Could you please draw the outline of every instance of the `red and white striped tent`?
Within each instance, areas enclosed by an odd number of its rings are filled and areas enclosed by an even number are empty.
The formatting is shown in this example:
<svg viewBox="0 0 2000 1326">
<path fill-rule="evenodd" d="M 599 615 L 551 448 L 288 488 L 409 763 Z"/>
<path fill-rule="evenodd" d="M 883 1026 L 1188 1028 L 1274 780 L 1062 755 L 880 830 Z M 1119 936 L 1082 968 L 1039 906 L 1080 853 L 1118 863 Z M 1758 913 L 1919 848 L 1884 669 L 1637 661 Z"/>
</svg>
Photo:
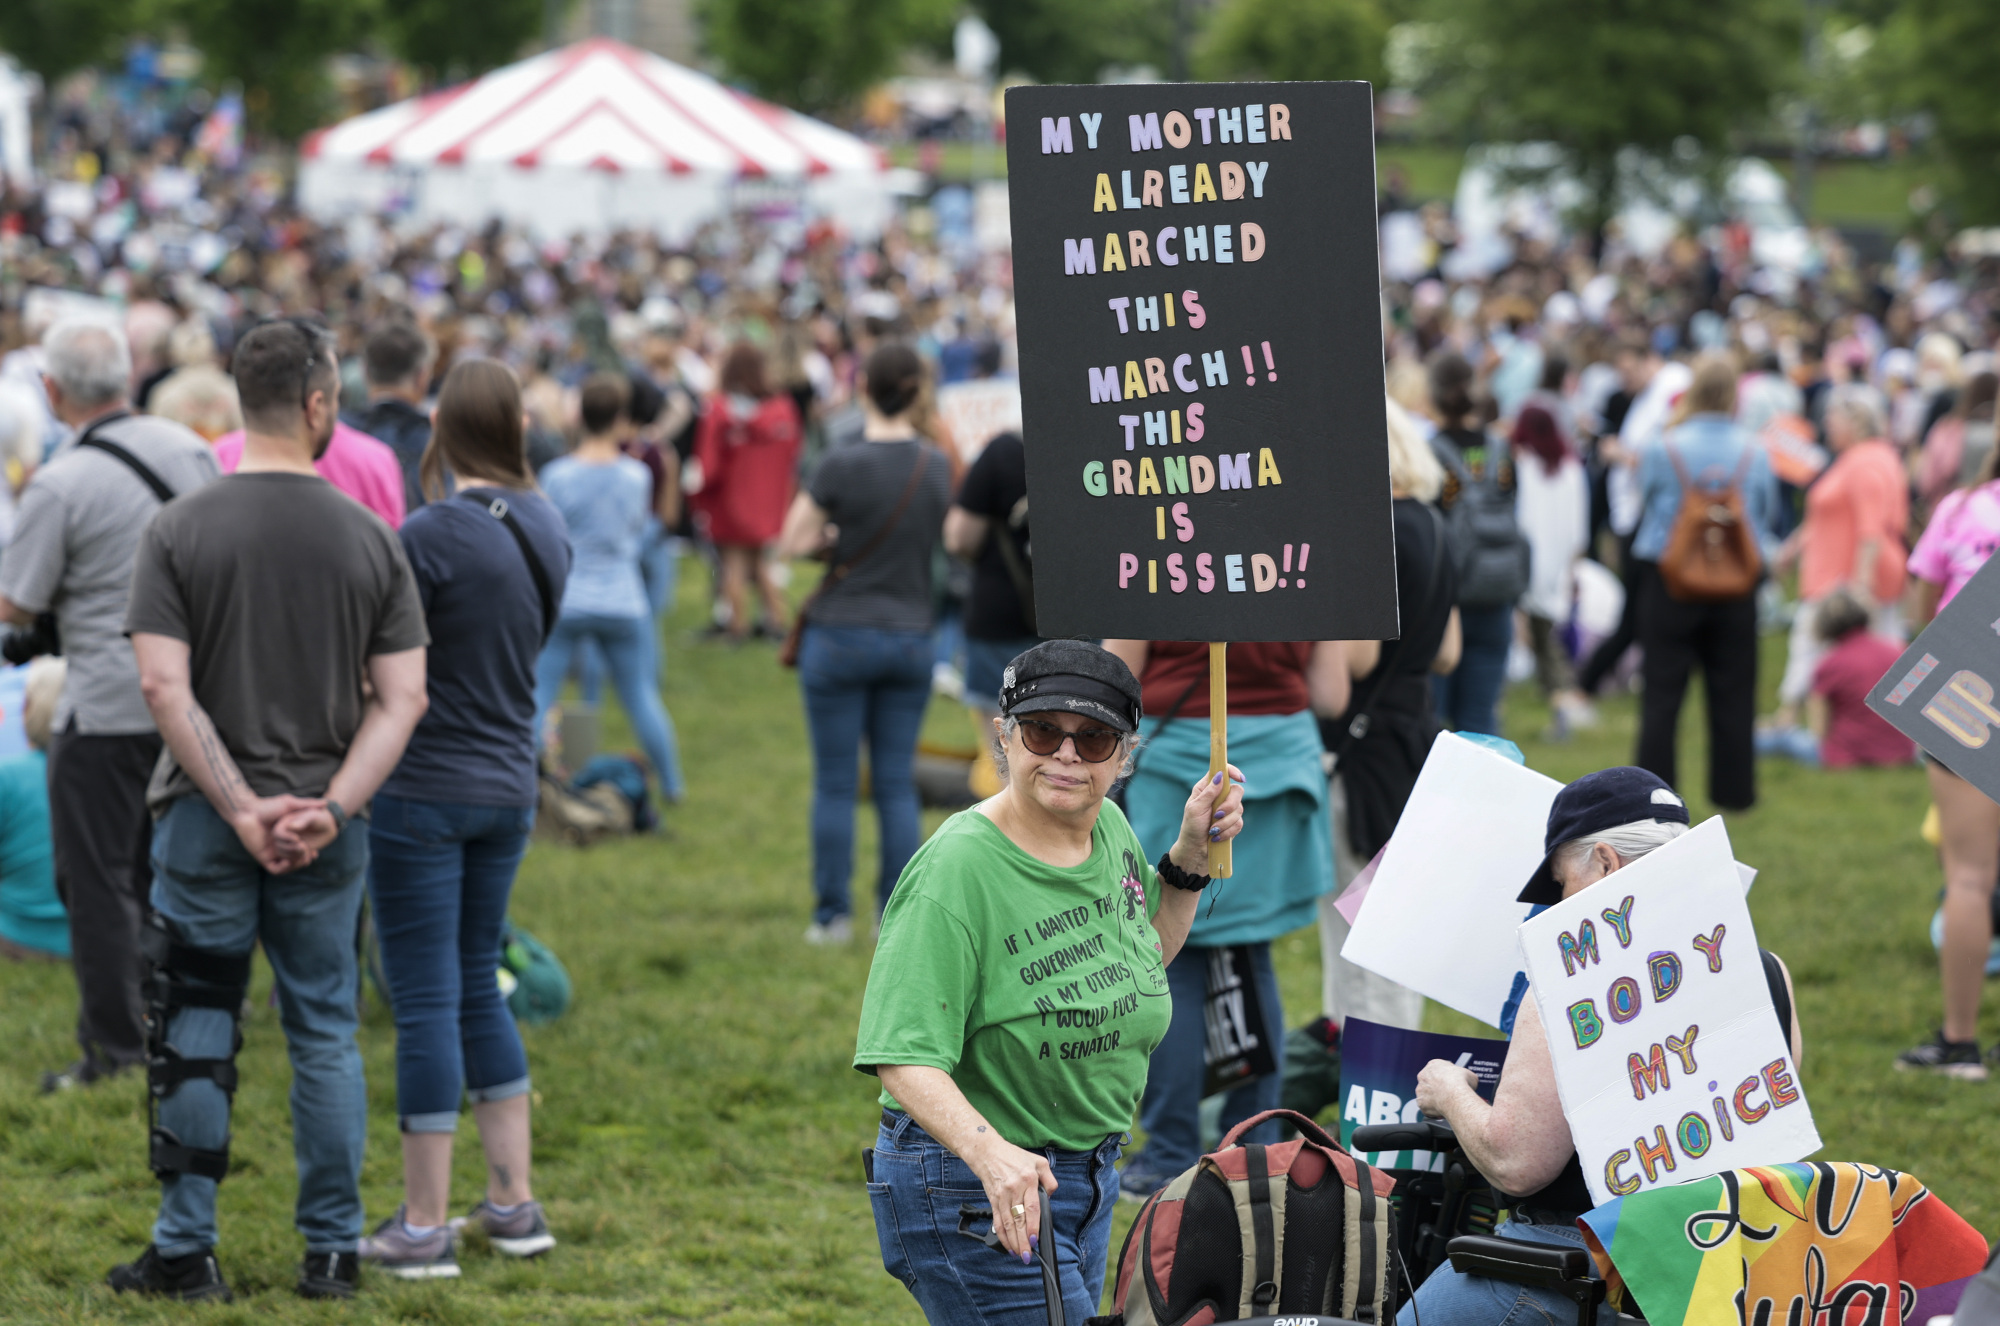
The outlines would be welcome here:
<svg viewBox="0 0 2000 1326">
<path fill-rule="evenodd" d="M 612 40 L 597 38 L 549 51 L 461 85 L 376 110 L 311 134 L 303 145 L 298 196 L 308 214 L 327 221 L 362 212 L 476 226 L 496 217 L 547 237 L 637 227 L 675 240 L 736 207 L 792 204 L 865 236 L 878 232 L 891 210 L 888 163 L 879 149 L 834 127 L 729 88 L 707 75 Z"/>
</svg>

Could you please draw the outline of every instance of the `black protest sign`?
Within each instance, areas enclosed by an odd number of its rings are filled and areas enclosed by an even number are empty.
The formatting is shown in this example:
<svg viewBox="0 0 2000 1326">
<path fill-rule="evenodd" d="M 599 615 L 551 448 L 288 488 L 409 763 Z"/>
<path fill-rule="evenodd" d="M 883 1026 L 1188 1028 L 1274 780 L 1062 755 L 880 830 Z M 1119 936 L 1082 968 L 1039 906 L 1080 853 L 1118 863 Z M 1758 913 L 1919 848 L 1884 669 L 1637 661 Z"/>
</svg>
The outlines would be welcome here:
<svg viewBox="0 0 2000 1326">
<path fill-rule="evenodd" d="M 1937 760 L 1996 801 L 2000 799 L 2000 702 L 1996 702 L 1996 683 L 2000 683 L 2000 556 L 1990 559 L 1945 606 L 1868 695 L 1868 705 Z"/>
<path fill-rule="evenodd" d="M 1204 1097 L 1277 1072 L 1276 1049 L 1269 1043 L 1251 950 L 1247 945 L 1209 950 L 1204 1018 Z"/>
<path fill-rule="evenodd" d="M 1363 82 L 1018 87 L 1007 91 L 1008 159 L 1023 419 L 1034 526 L 1038 625 L 1043 634 L 1216 641 L 1393 638 L 1399 633 L 1385 432 L 1371 91 Z"/>
</svg>

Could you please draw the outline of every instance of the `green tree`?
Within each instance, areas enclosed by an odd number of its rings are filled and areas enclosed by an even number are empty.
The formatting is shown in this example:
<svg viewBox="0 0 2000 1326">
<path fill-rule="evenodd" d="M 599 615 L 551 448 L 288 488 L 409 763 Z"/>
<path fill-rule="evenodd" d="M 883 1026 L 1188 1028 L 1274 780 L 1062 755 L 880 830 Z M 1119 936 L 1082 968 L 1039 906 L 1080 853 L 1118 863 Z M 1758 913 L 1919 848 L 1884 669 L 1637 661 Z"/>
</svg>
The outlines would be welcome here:
<svg viewBox="0 0 2000 1326">
<path fill-rule="evenodd" d="M 894 70 L 903 52 L 915 46 L 938 43 L 958 14 L 954 0 L 702 0 L 699 10 L 707 49 L 721 60 L 730 76 L 748 84 L 761 95 L 805 111 L 825 111 L 844 104 Z"/>
<path fill-rule="evenodd" d="M 246 109 L 253 126 L 291 139 L 322 123 L 328 111 L 327 59 L 360 44 L 379 20 L 378 10 L 365 0 L 177 0 L 166 13 L 185 28 L 192 43 L 205 54 L 203 76 L 210 81 L 237 80 L 244 88 Z"/>
<path fill-rule="evenodd" d="M 1931 116 L 1937 148 L 1947 168 L 1946 184 L 1963 222 L 2000 223 L 2000 87 L 1993 70 L 1993 52 L 2000 49 L 2000 7 L 1987 0 L 1907 0 L 1885 27 L 1878 46 L 1883 84 L 1893 88 L 1898 102 Z"/>
<path fill-rule="evenodd" d="M 443 81 L 477 74 L 517 58 L 526 45 L 541 34 L 545 15 L 545 0 L 393 0 L 383 6 L 379 33 L 398 57 L 426 71 L 436 80 Z"/>
<path fill-rule="evenodd" d="M 0 50 L 14 56 L 21 64 L 51 81 L 81 66 L 114 56 L 123 40 L 133 31 L 139 7 L 136 0 L 5 0 L 0 3 Z"/>
<path fill-rule="evenodd" d="M 1492 142 L 1546 141 L 1555 145 L 1587 198 L 1575 221 L 1598 237 L 1630 185 L 1617 168 L 1620 152 L 1633 147 L 1664 161 L 1708 159 L 1726 148 L 1733 134 L 1766 118 L 1774 95 L 1796 71 L 1800 31 L 1797 4 L 1777 0 L 1434 0 L 1440 39 L 1428 89 L 1434 106 L 1472 140 Z"/>
<path fill-rule="evenodd" d="M 1173 76 L 1177 21 L 1190 30 L 1195 22 L 1194 0 L 975 0 L 974 7 L 1001 41 L 1000 71 L 1025 74 L 1043 83 L 1094 83 L 1108 65 L 1149 65 Z"/>
<path fill-rule="evenodd" d="M 1213 19 L 1197 67 L 1210 79 L 1253 78 L 1276 80 L 1353 79 L 1383 83 L 1383 57 L 1390 24 L 1375 0 L 1230 0 Z"/>
</svg>

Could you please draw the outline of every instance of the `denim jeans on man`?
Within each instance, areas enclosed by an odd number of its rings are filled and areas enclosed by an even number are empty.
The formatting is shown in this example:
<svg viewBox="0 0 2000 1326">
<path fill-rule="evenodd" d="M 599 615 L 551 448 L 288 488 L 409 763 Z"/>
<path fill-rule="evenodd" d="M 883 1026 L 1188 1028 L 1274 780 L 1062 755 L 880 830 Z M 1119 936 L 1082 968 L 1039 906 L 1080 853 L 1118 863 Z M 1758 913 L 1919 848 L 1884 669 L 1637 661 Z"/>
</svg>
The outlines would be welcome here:
<svg viewBox="0 0 2000 1326">
<path fill-rule="evenodd" d="M 1218 950 L 1191 945 L 1183 947 L 1167 970 L 1174 1011 L 1169 1031 L 1150 1057 L 1147 1082 L 1139 1111 L 1147 1141 L 1132 1165 L 1143 1165 L 1147 1175 L 1162 1185 L 1197 1162 L 1204 1150 L 1199 1130 L 1200 1103 L 1204 1095 L 1207 987 L 1211 956 Z M 1262 1027 L 1252 1029 L 1263 1036 L 1281 1066 L 1285 1026 L 1269 943 L 1247 944 L 1252 969 L 1236 973 L 1242 979 L 1254 982 L 1262 1014 Z M 1283 1074 L 1276 1072 L 1235 1087 L 1224 1098 L 1220 1130 L 1225 1134 L 1239 1122 L 1279 1105 Z M 1274 1144 L 1281 1140 L 1277 1123 L 1264 1124 L 1243 1139 L 1247 1143 Z"/>
<path fill-rule="evenodd" d="M 520 1035 L 495 980 L 509 895 L 534 822 L 534 808 L 472 805 L 380 795 L 373 802 L 370 826 L 369 892 L 396 1024 L 397 1098 L 401 1130 L 414 1133 L 456 1131 L 462 1092 L 476 1102 L 506 1099 L 529 1091 L 528 1067 Z"/>
<path fill-rule="evenodd" d="M 1396 1326 L 1415 1326 L 1420 1321 L 1442 1326 L 1574 1326 L 1578 1316 L 1576 1304 L 1553 1289 L 1532 1287 L 1487 1277 L 1460 1274 L 1448 1262 L 1432 1273 L 1419 1287 L 1413 1300 L 1405 1303 L 1397 1317 Z M 1532 1223 L 1518 1213 L 1495 1230 L 1496 1236 L 1530 1243 L 1583 1250 L 1583 1236 L 1572 1221 L 1559 1224 Z M 1618 1316 L 1608 1305 L 1600 1304 L 1597 1310 L 1598 1326 L 1609 1326 Z"/>
<path fill-rule="evenodd" d="M 870 776 L 879 822 L 879 867 L 875 913 L 880 914 L 903 868 L 920 844 L 919 802 L 912 774 L 918 737 L 930 696 L 932 661 L 930 635 L 870 628 L 808 625 L 801 644 L 799 668 L 816 769 L 811 817 L 816 923 L 850 915 L 859 749 L 864 736 L 868 744 Z"/>
<path fill-rule="evenodd" d="M 873 1179 L 868 1186 L 885 1268 L 913 1293 L 930 1326 L 1045 1326 L 1048 1317 L 1040 1265 L 1029 1266 L 958 1231 L 961 1206 L 990 1207 L 983 1186 L 968 1165 L 930 1136 L 908 1116 L 886 1111 L 873 1155 Z M 1123 1138 L 1114 1134 L 1093 1151 L 1042 1150 L 1059 1185 L 1049 1197 L 1066 1318 L 1075 1324 L 1097 1314 L 1103 1290 L 1119 1182 L 1115 1167 Z M 972 1227 L 982 1235 L 988 1227 L 983 1220 Z M 1045 1246 L 1051 1234 L 1046 1228 L 1039 1236 Z"/>
<path fill-rule="evenodd" d="M 358 1188 L 368 1109 L 361 1056 L 356 1041 L 357 968 L 354 937 L 368 859 L 367 828 L 355 821 L 308 866 L 284 875 L 267 875 L 203 796 L 177 798 L 157 823 L 152 843 L 155 880 L 150 902 L 190 946 L 231 955 L 248 955 L 260 939 L 273 972 L 292 1069 L 290 1110 L 298 1178 L 296 1224 L 311 1252 L 352 1252 L 361 1233 L 363 1210 Z M 152 1242 L 169 1259 L 216 1244 L 216 1180 L 182 1172 L 166 1178 Z M 159 1124 L 192 1149 L 220 1149 L 230 1137 L 230 1107 L 222 1089 L 206 1078 L 189 1078 L 158 1106 Z M 233 1018 L 224 1008 L 184 1007 L 169 1021 L 167 1042 L 185 1058 L 231 1058 Z"/>
<path fill-rule="evenodd" d="M 1494 608 L 1460 608 L 1462 651 L 1458 667 L 1450 674 L 1432 676 L 1433 701 L 1439 722 L 1452 730 L 1501 735 L 1498 704 L 1506 682 L 1507 663 L 1514 636 L 1514 609 L 1510 604 Z"/>
<path fill-rule="evenodd" d="M 650 618 L 563 613 L 543 650 L 536 668 L 536 731 L 540 734 L 546 713 L 557 699 L 574 653 L 586 639 L 595 643 L 609 665 L 614 685 L 633 731 L 650 762 L 665 798 L 677 802 L 685 790 L 673 725 L 659 695 Z"/>
</svg>

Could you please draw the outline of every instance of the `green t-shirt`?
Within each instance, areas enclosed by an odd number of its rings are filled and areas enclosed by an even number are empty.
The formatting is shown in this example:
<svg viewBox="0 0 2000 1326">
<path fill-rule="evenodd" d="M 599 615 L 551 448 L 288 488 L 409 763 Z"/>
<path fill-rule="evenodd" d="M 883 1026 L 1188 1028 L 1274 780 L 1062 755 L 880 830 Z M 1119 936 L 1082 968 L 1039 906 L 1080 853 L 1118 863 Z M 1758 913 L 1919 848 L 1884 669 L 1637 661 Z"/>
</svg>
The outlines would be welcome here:
<svg viewBox="0 0 2000 1326">
<path fill-rule="evenodd" d="M 1077 867 L 1054 867 L 1027 855 L 978 810 L 963 811 L 945 822 L 906 866 L 886 909 L 865 995 L 854 1066 L 872 1073 L 878 1065 L 920 1065 L 942 1069 L 1006 1141 L 1028 1148 L 1090 1149 L 1129 1127 L 1145 1084 L 1149 1056 L 1169 1028 L 1171 1000 L 1160 944 L 1150 919 L 1157 907 L 1159 884 L 1121 810 L 1107 800 L 1093 830 L 1091 856 Z M 900 1108 L 885 1090 L 882 1104 Z"/>
</svg>

